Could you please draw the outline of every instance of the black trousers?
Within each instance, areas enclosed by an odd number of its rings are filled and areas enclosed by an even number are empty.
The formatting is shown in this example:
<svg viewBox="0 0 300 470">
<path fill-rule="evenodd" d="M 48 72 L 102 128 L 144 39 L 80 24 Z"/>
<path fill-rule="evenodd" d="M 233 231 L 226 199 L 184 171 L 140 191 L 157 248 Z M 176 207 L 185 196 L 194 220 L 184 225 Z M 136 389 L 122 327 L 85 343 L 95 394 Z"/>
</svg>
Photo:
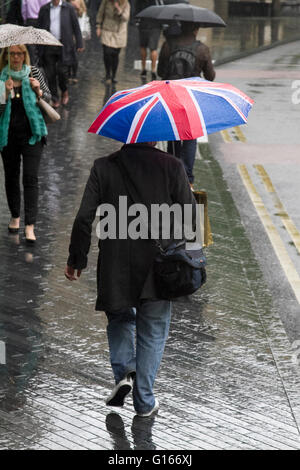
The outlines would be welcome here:
<svg viewBox="0 0 300 470">
<path fill-rule="evenodd" d="M 68 79 L 68 66 L 62 63 L 62 48 L 59 46 L 45 46 L 45 51 L 43 55 L 43 64 L 45 73 L 47 78 L 53 101 L 58 101 L 59 98 L 58 93 L 57 80 L 62 93 L 67 91 Z"/>
<path fill-rule="evenodd" d="M 37 45 L 33 44 L 26 46 L 28 50 L 30 57 L 30 59 L 31 65 L 39 66 L 39 58 L 38 49 Z M 26 26 L 30 26 L 37 27 L 38 25 L 38 20 L 36 19 L 28 18 L 26 22 Z"/>
<path fill-rule="evenodd" d="M 12 217 L 16 218 L 20 217 L 21 199 L 20 179 L 21 157 L 22 155 L 23 171 L 24 204 L 25 220 L 25 225 L 35 224 L 38 210 L 38 173 L 43 147 L 43 143 L 39 142 L 34 145 L 25 144 L 21 145 L 16 142 L 9 141 L 8 145 L 2 149 L 2 155 L 5 177 L 5 187 L 8 204 Z"/>
<path fill-rule="evenodd" d="M 103 46 L 103 51 L 104 63 L 106 71 L 106 78 L 115 78 L 119 62 L 119 54 L 121 49 L 119 48 L 115 48 L 104 45 Z"/>
</svg>

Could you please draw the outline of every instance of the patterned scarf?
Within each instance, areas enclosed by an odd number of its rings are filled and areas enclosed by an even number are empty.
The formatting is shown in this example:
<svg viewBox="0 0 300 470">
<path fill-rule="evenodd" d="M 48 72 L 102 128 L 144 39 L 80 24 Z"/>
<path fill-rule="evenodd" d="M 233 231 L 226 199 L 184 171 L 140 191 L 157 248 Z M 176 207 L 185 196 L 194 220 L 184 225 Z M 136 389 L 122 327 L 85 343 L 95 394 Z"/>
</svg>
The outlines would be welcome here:
<svg viewBox="0 0 300 470">
<path fill-rule="evenodd" d="M 14 80 L 18 80 L 22 82 L 22 99 L 26 115 L 29 121 L 32 134 L 32 136 L 29 141 L 29 145 L 33 145 L 41 140 L 43 136 L 48 134 L 46 125 L 41 112 L 36 103 L 37 101 L 36 95 L 30 85 L 29 76 L 31 72 L 31 68 L 24 64 L 21 71 L 8 70 L 8 66 L 4 67 L 0 76 L 0 96 L 3 91 L 3 85 L 5 89 L 5 82 L 10 77 Z M 11 96 L 9 96 L 4 112 L 0 115 L 0 151 L 7 145 L 11 112 Z"/>
</svg>

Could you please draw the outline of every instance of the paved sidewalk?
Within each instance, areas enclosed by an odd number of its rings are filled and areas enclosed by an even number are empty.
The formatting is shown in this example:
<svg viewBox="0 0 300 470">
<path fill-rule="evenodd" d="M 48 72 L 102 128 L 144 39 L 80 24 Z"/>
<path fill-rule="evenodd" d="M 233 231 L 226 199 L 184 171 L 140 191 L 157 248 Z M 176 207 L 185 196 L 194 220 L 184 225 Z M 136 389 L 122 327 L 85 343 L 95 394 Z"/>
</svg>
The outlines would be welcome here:
<svg viewBox="0 0 300 470">
<path fill-rule="evenodd" d="M 41 206 L 37 231 L 39 241 L 36 247 L 29 250 L 22 237 L 7 236 L 8 211 L 5 202 L 2 169 L 0 173 L 0 258 L 0 340 L 6 343 L 7 364 L 0 366 L 0 449 L 48 449 L 151 450 L 300 449 L 300 375 L 288 339 L 272 300 L 220 168 L 206 144 L 201 147 L 202 160 L 196 162 L 196 185 L 205 188 L 209 195 L 209 210 L 215 244 L 208 249 L 208 283 L 188 302 L 175 302 L 170 335 L 155 388 L 161 407 L 156 418 L 144 420 L 135 417 L 131 397 L 122 409 L 110 410 L 103 402 L 113 386 L 105 331 L 106 321 L 103 312 L 94 312 L 97 241 L 94 237 L 87 270 L 76 284 L 66 281 L 63 274 L 71 227 L 92 162 L 98 156 L 107 154 L 119 147 L 118 143 L 85 133 L 104 99 L 104 87 L 99 85 L 101 72 L 86 72 L 90 84 L 88 90 L 74 87 L 69 111 L 64 112 L 62 123 L 52 127 L 41 170 Z M 128 73 L 124 75 L 118 89 L 138 85 L 138 77 Z M 90 64 L 96 65 L 97 55 L 97 50 L 89 55 Z"/>
</svg>

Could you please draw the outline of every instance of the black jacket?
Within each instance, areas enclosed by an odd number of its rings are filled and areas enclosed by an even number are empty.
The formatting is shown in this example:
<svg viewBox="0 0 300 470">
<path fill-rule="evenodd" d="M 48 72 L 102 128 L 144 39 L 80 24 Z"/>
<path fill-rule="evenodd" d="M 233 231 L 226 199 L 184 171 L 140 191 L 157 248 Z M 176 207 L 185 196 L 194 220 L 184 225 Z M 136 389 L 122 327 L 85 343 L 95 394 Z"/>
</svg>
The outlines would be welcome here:
<svg viewBox="0 0 300 470">
<path fill-rule="evenodd" d="M 70 4 L 63 1 L 62 5 L 61 14 L 61 36 L 60 40 L 63 45 L 63 63 L 68 64 L 72 63 L 74 55 L 75 46 L 73 36 L 75 39 L 76 49 L 83 47 L 83 43 L 82 36 L 79 24 L 74 7 Z M 50 31 L 50 1 L 40 9 L 38 20 L 38 27 Z M 46 46 L 40 49 L 40 55 L 42 59 L 42 57 Z"/>
<path fill-rule="evenodd" d="M 146 206 L 149 214 L 151 204 L 192 204 L 195 208 L 195 200 L 188 181 L 181 161 L 170 155 L 146 144 L 124 145 L 120 151 L 108 157 L 100 158 L 95 161 L 89 177 L 80 207 L 73 226 L 69 251 L 68 265 L 78 269 L 84 269 L 87 264 L 87 256 L 90 248 L 92 224 L 94 220 L 97 208 L 100 204 L 109 203 L 116 208 L 116 220 L 119 221 L 119 195 L 129 196 L 121 173 L 114 159 L 120 154 L 132 182 L 141 198 L 140 202 Z M 100 240 L 99 244 L 100 248 L 97 273 L 98 295 L 96 306 L 96 310 L 112 311 L 134 306 L 143 298 L 152 299 L 157 298 L 153 282 L 151 267 L 157 249 L 154 240 L 144 239 L 128 239 Z M 165 246 L 170 242 L 164 240 Z M 132 204 L 129 199 L 128 206 Z"/>
</svg>

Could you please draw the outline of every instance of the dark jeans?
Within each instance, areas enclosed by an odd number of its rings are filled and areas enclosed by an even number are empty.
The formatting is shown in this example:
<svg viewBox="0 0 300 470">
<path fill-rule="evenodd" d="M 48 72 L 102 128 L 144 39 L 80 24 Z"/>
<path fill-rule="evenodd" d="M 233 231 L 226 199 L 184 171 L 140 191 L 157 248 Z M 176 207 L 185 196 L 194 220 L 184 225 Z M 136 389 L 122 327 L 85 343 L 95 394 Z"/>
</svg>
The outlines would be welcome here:
<svg viewBox="0 0 300 470">
<path fill-rule="evenodd" d="M 43 144 L 39 142 L 34 145 L 25 144 L 21 145 L 15 142 L 10 141 L 7 146 L 2 149 L 2 157 L 5 175 L 5 185 L 8 204 L 12 217 L 17 219 L 20 215 L 21 200 L 20 179 L 20 174 L 21 156 L 22 154 L 23 170 L 24 203 L 25 219 L 25 225 L 35 224 L 38 208 L 38 172 L 43 148 Z"/>
<path fill-rule="evenodd" d="M 112 78 L 114 79 L 116 74 L 119 62 L 119 54 L 121 49 L 119 48 L 114 48 L 103 45 L 103 49 L 104 63 L 106 71 L 106 78 Z"/>
<path fill-rule="evenodd" d="M 190 183 L 193 183 L 194 179 L 193 170 L 196 153 L 197 145 L 197 140 L 173 141 L 168 141 L 168 153 L 169 153 L 181 159 L 183 163 Z"/>
<path fill-rule="evenodd" d="M 68 66 L 62 63 L 62 48 L 58 46 L 46 46 L 45 51 L 43 56 L 43 60 L 44 70 L 47 78 L 53 101 L 58 101 L 59 97 L 58 95 L 57 80 L 58 78 L 58 84 L 63 94 L 67 90 L 68 78 Z"/>
</svg>

